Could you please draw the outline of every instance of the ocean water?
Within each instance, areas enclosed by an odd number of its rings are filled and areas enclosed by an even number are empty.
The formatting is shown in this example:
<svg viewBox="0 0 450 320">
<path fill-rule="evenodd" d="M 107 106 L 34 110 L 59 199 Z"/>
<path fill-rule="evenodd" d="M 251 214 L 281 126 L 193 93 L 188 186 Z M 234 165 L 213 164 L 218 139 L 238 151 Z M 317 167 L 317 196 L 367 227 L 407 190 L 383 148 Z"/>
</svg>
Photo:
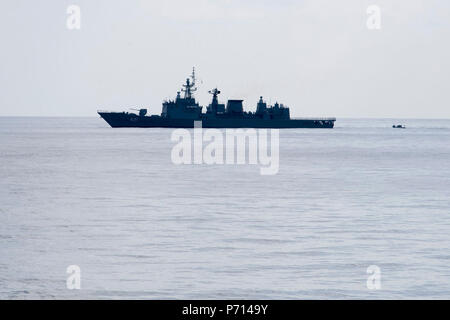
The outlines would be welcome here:
<svg viewBox="0 0 450 320">
<path fill-rule="evenodd" d="M 254 299 L 450 299 L 450 120 L 338 119 L 335 130 L 301 129 L 280 131 L 280 165 L 278 175 L 261 176 L 257 165 L 174 165 L 171 160 L 171 129 L 111 129 L 102 119 L 94 118 L 0 118 L 0 299 L 161 299 L 166 298 L 209 299 L 217 298 Z M 78 265 L 81 270 L 81 290 L 69 290 L 66 286 L 68 265 Z M 379 289 L 369 289 L 367 267 L 377 265 L 381 272 Z M 391 129 L 392 124 L 404 123 L 408 129 Z"/>
</svg>

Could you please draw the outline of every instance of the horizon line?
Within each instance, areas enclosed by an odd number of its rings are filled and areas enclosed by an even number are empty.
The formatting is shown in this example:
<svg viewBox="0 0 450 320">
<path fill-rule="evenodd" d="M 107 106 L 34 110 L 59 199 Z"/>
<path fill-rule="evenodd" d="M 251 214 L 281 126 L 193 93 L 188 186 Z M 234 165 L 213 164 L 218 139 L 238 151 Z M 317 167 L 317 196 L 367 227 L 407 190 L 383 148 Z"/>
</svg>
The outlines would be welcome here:
<svg viewBox="0 0 450 320">
<path fill-rule="evenodd" d="M 97 116 L 91 115 L 65 115 L 0 115 L 0 118 L 97 118 Z M 393 119 L 418 120 L 450 120 L 450 117 L 446 118 L 426 117 L 421 118 L 417 117 L 374 117 L 371 116 L 367 117 L 345 116 L 339 117 L 335 116 L 336 119 L 374 119 L 384 119 L 388 120 Z"/>
</svg>

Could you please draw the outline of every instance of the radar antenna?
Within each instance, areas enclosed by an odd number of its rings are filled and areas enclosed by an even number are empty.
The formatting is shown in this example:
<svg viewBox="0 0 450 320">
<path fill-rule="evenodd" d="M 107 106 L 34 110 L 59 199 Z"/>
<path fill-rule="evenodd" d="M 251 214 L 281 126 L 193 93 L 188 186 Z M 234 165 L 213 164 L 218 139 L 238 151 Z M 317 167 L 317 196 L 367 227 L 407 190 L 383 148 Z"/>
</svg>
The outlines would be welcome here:
<svg viewBox="0 0 450 320">
<path fill-rule="evenodd" d="M 213 89 L 208 91 L 208 93 L 212 94 L 213 96 L 213 103 L 216 102 L 217 104 L 217 98 L 218 94 L 222 93 L 220 92 L 221 91 L 216 88 Z"/>
</svg>

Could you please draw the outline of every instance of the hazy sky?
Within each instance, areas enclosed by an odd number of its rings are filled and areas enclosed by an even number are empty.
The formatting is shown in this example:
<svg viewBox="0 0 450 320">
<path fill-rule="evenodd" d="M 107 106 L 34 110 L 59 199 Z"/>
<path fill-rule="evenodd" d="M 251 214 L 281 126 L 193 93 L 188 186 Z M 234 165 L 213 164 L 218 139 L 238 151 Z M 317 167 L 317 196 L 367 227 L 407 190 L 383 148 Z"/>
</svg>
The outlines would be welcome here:
<svg viewBox="0 0 450 320">
<path fill-rule="evenodd" d="M 203 106 L 211 101 L 207 91 L 216 86 L 223 91 L 219 99 L 242 98 L 247 110 L 255 110 L 257 99 L 262 94 L 268 102 L 280 101 L 290 106 L 292 116 L 381 117 L 450 118 L 450 0 L 285 0 L 281 1 L 209 0 L 144 1 L 132 0 L 42 0 L 38 1 L 0 0 L 0 31 L 1 39 L 0 62 L 0 115 L 61 116 L 96 116 L 96 109 L 125 110 L 134 107 L 148 107 L 153 114 L 160 113 L 162 99 L 174 97 L 194 65 L 201 80 L 197 97 Z M 81 30 L 70 30 L 66 27 L 67 7 L 72 4 L 81 7 Z M 381 9 L 381 30 L 369 30 L 366 25 L 368 16 L 366 10 L 369 5 L 378 5 Z"/>
</svg>

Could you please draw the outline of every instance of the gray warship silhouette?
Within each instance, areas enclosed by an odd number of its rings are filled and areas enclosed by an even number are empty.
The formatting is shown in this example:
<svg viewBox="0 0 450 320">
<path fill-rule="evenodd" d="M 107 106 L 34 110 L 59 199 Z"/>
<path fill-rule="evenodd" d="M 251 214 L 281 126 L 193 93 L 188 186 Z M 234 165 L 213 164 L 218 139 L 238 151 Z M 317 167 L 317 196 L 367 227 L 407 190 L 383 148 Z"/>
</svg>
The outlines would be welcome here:
<svg viewBox="0 0 450 320">
<path fill-rule="evenodd" d="M 228 100 L 226 105 L 218 103 L 218 96 L 221 92 L 216 88 L 208 92 L 212 95 L 212 101 L 207 108 L 206 113 L 202 113 L 202 107 L 196 101 L 192 94 L 198 89 L 195 86 L 195 69 L 193 69 L 191 76 L 187 78 L 182 90 L 184 98 L 179 91 L 175 100 L 163 101 L 161 115 L 147 115 L 147 109 L 138 109 L 138 113 L 98 111 L 98 113 L 112 128 L 127 127 L 142 127 L 193 128 L 196 121 L 202 121 L 202 128 L 333 128 L 336 118 L 298 118 L 292 119 L 290 116 L 289 108 L 277 103 L 272 106 L 268 106 L 261 97 L 257 104 L 256 112 L 245 112 L 243 109 L 243 100 Z"/>
</svg>

